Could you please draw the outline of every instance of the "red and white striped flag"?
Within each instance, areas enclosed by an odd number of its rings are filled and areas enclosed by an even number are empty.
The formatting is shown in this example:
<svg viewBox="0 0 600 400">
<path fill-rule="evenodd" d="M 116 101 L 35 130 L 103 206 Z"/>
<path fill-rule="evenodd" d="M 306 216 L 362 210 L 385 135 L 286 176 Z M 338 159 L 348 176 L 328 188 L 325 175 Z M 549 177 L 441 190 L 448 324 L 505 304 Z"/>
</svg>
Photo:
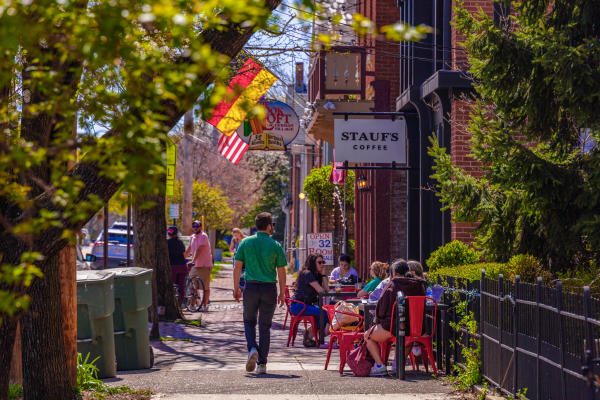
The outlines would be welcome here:
<svg viewBox="0 0 600 400">
<path fill-rule="evenodd" d="M 248 148 L 248 144 L 243 141 L 238 135 L 236 131 L 232 135 L 228 136 L 221 134 L 218 144 L 218 149 L 220 153 L 231 162 L 237 165 Z"/>
</svg>

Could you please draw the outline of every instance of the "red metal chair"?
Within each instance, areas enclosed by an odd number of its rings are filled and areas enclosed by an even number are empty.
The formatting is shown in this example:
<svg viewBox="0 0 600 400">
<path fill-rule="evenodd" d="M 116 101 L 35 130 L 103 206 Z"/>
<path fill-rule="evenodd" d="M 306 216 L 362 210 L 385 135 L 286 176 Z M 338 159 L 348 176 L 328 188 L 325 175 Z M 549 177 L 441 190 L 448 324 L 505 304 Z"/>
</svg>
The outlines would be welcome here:
<svg viewBox="0 0 600 400">
<path fill-rule="evenodd" d="M 314 335 L 315 340 L 318 344 L 318 335 L 317 322 L 316 317 L 312 316 L 308 316 L 302 315 L 308 304 L 290 298 L 290 307 L 292 303 L 298 303 L 303 305 L 302 311 L 298 315 L 294 315 L 290 313 L 291 317 L 290 326 L 290 331 L 288 336 L 287 347 L 289 347 L 291 342 L 293 347 L 300 322 L 304 322 L 306 330 L 307 323 L 311 324 Z"/>
<path fill-rule="evenodd" d="M 437 370 L 433 354 L 432 341 L 432 334 L 423 335 L 423 325 L 425 309 L 425 304 L 428 299 L 432 301 L 434 305 L 434 314 L 432 332 L 435 332 L 435 328 L 437 312 L 437 305 L 432 297 L 426 296 L 408 296 L 407 298 L 409 309 L 409 324 L 410 330 L 409 335 L 405 336 L 405 348 L 409 351 L 408 355 L 410 359 L 414 371 L 419 369 L 414 356 L 411 350 L 414 345 L 420 346 L 422 350 L 421 356 L 426 372 L 428 372 L 428 360 L 431 364 L 434 372 L 437 376 Z M 392 338 L 385 342 L 380 343 L 382 359 L 387 362 L 389 355 L 391 344 L 396 342 L 395 335 Z M 392 314 L 394 313 L 395 302 Z"/>
<path fill-rule="evenodd" d="M 292 289 L 296 288 L 292 285 L 286 285 L 285 291 L 284 293 L 285 295 L 286 313 L 282 330 L 286 329 L 287 320 L 289 315 L 291 315 L 290 309 L 291 301 L 291 293 L 290 289 L 294 290 Z"/>
<path fill-rule="evenodd" d="M 343 311 L 335 311 L 335 305 L 324 305 L 322 308 L 327 312 L 329 323 L 330 321 L 330 337 L 326 361 L 324 370 L 327 370 L 328 365 L 333 347 L 333 343 L 337 340 L 340 353 L 340 365 L 339 369 L 340 373 L 342 375 L 346 360 L 347 353 L 353 349 L 353 343 L 358 339 L 362 338 L 364 334 L 363 328 L 364 326 L 364 317 L 359 314 Z M 334 330 L 331 328 L 332 324 L 336 317 L 336 314 L 342 314 L 358 318 L 358 322 L 356 325 L 346 326 L 340 326 L 339 330 Z"/>
</svg>

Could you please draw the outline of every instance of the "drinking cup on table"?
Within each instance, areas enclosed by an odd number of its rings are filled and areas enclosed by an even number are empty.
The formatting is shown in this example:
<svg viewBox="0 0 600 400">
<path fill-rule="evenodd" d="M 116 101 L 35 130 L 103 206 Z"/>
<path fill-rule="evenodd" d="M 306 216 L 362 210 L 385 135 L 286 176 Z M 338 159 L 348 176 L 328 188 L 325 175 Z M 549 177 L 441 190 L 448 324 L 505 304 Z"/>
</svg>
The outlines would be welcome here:
<svg viewBox="0 0 600 400">
<path fill-rule="evenodd" d="M 341 284 L 338 282 L 336 282 L 335 285 L 335 291 L 337 292 L 341 292 Z"/>
</svg>

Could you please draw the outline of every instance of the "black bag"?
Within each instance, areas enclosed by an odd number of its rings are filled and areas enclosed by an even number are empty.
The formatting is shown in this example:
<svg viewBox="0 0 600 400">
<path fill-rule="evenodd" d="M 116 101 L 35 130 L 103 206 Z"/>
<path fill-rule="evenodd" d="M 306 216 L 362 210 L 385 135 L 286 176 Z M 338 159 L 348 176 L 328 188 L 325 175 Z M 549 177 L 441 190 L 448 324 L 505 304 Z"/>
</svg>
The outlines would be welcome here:
<svg viewBox="0 0 600 400">
<path fill-rule="evenodd" d="M 339 283 L 342 285 L 352 285 L 356 284 L 358 280 L 356 276 L 354 275 L 349 275 L 351 276 L 344 277 L 339 279 L 338 282 Z"/>
</svg>

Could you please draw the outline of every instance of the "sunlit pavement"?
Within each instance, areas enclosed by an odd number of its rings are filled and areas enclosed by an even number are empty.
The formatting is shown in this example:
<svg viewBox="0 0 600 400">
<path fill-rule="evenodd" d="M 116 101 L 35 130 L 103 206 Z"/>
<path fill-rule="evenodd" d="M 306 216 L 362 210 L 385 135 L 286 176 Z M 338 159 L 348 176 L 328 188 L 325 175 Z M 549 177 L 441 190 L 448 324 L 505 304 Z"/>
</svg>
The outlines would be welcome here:
<svg viewBox="0 0 600 400">
<path fill-rule="evenodd" d="M 286 310 L 282 308 L 277 310 L 271 332 L 271 346 L 267 374 L 259 376 L 244 371 L 247 353 L 243 331 L 241 304 L 232 300 L 232 265 L 226 265 L 212 283 L 211 302 L 208 312 L 187 314 L 188 319 L 202 318 L 201 327 L 170 323 L 161 323 L 160 335 L 168 340 L 152 343 L 155 355 L 155 363 L 153 369 L 134 371 L 119 371 L 117 378 L 105 380 L 112 385 L 127 385 L 133 388 L 150 389 L 155 393 L 154 398 L 167 400 L 250 399 L 336 399 L 343 395 L 345 400 L 362 399 L 369 393 L 369 398 L 410 400 L 441 399 L 451 398 L 451 386 L 422 372 L 408 372 L 406 382 L 390 378 L 355 378 L 347 367 L 343 376 L 338 373 L 339 359 L 337 350 L 333 350 L 328 372 L 323 370 L 327 349 L 302 347 L 302 331 L 298 336 L 294 347 L 285 347 L 289 330 L 281 330 Z"/>
</svg>

